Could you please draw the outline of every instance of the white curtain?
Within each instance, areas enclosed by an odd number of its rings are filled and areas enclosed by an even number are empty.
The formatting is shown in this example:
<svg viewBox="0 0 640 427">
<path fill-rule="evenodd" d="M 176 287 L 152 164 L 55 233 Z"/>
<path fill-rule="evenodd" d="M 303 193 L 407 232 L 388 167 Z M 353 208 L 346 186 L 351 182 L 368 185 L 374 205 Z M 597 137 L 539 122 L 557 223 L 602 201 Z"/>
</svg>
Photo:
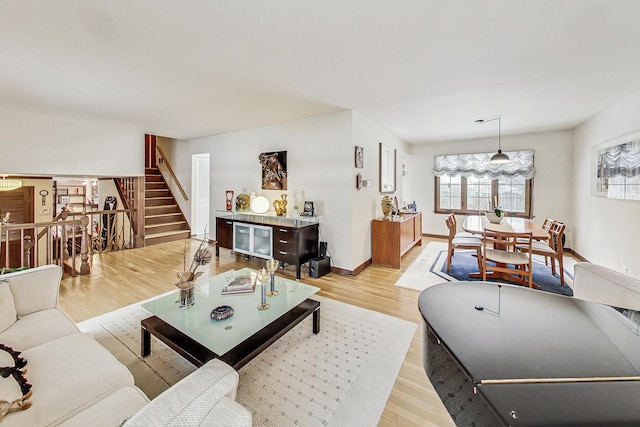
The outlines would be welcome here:
<svg viewBox="0 0 640 427">
<path fill-rule="evenodd" d="M 451 154 L 449 155 L 439 155 L 434 157 L 434 165 L 433 172 L 435 176 L 440 177 L 444 175 L 454 176 L 459 175 L 466 177 L 473 176 L 479 178 L 488 177 L 493 179 L 502 176 L 514 177 L 519 176 L 529 179 L 533 178 L 534 174 L 534 150 L 522 150 L 505 152 L 512 162 L 496 164 L 490 162 L 491 157 L 496 153 Z"/>
</svg>

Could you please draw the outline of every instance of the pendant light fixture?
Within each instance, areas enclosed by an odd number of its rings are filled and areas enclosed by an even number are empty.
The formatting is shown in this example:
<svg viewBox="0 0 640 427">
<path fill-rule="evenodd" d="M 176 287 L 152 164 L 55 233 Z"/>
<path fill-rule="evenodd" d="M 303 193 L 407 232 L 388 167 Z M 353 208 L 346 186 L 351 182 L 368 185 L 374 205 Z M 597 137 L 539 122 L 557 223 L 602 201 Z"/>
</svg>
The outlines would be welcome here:
<svg viewBox="0 0 640 427">
<path fill-rule="evenodd" d="M 476 120 L 476 123 L 484 123 L 492 121 L 498 120 L 499 126 L 499 130 L 498 137 L 499 147 L 498 152 L 491 157 L 490 162 L 496 164 L 503 163 L 507 163 L 511 161 L 507 154 L 502 152 L 501 147 L 501 116 L 487 119 L 480 119 Z"/>
<path fill-rule="evenodd" d="M 2 179 L 0 181 L 0 191 L 10 191 L 16 189 L 21 188 L 23 184 L 21 180 L 11 179 L 7 179 L 7 175 L 2 175 Z"/>
</svg>

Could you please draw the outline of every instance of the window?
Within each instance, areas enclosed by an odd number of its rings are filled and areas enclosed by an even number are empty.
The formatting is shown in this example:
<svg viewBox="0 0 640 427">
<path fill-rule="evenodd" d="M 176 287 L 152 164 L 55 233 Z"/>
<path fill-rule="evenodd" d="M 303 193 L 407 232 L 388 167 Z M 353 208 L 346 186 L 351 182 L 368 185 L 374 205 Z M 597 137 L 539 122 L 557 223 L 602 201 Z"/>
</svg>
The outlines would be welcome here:
<svg viewBox="0 0 640 427">
<path fill-rule="evenodd" d="M 452 212 L 464 214 L 476 213 L 488 210 L 498 205 L 513 216 L 531 217 L 533 174 L 533 150 L 506 153 L 514 161 L 504 165 L 496 165 L 489 162 L 492 153 L 466 154 L 441 156 L 436 156 L 434 163 L 435 187 L 435 213 L 447 213 Z"/>
</svg>

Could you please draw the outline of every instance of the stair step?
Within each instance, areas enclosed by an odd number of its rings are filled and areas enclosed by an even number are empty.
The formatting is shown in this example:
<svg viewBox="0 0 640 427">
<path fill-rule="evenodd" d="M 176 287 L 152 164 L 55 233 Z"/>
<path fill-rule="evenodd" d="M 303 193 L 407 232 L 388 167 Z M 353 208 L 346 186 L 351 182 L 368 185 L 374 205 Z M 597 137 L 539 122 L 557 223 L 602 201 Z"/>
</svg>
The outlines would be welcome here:
<svg viewBox="0 0 640 427">
<path fill-rule="evenodd" d="M 145 185 L 145 191 L 159 190 L 162 189 L 168 189 L 168 187 L 164 181 L 159 181 L 157 182 L 146 182 Z"/>
<path fill-rule="evenodd" d="M 150 234 L 145 236 L 145 245 L 149 245 L 163 243 L 178 240 L 183 240 L 191 237 L 190 236 L 191 230 L 183 230 L 179 231 L 172 231 L 157 233 Z"/>
<path fill-rule="evenodd" d="M 145 192 L 145 199 L 151 198 L 164 197 L 171 197 L 171 193 L 169 189 L 167 188 L 159 188 L 155 189 L 146 189 Z"/>
<path fill-rule="evenodd" d="M 173 197 L 154 197 L 152 198 L 145 198 L 145 205 L 149 207 L 154 206 L 164 206 L 173 205 L 174 200 Z"/>
<path fill-rule="evenodd" d="M 186 221 L 174 221 L 170 222 L 166 222 L 155 224 L 146 224 L 145 226 L 145 230 L 149 230 L 150 228 L 153 233 L 153 229 L 156 229 L 161 227 L 170 226 L 183 225 L 187 224 Z"/>
<path fill-rule="evenodd" d="M 182 214 L 175 203 L 171 205 L 148 206 L 145 207 L 145 216 L 149 215 L 170 214 L 176 213 L 177 214 Z"/>
</svg>

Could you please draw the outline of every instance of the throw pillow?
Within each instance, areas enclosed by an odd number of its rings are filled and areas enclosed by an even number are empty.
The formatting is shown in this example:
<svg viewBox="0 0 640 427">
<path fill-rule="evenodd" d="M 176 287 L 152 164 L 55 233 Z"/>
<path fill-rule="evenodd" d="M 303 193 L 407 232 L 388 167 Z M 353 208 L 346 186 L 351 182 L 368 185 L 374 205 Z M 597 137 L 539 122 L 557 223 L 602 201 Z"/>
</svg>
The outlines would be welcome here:
<svg viewBox="0 0 640 427">
<path fill-rule="evenodd" d="M 27 360 L 20 356 L 20 352 L 15 350 L 10 347 L 0 344 L 0 422 L 7 413 L 26 409 L 31 406 L 31 402 L 26 402 L 32 395 L 31 386 L 25 377 Z"/>
<path fill-rule="evenodd" d="M 17 320 L 17 314 L 13 297 L 7 280 L 0 279 L 0 333 L 4 331 L 12 325 Z"/>
</svg>

